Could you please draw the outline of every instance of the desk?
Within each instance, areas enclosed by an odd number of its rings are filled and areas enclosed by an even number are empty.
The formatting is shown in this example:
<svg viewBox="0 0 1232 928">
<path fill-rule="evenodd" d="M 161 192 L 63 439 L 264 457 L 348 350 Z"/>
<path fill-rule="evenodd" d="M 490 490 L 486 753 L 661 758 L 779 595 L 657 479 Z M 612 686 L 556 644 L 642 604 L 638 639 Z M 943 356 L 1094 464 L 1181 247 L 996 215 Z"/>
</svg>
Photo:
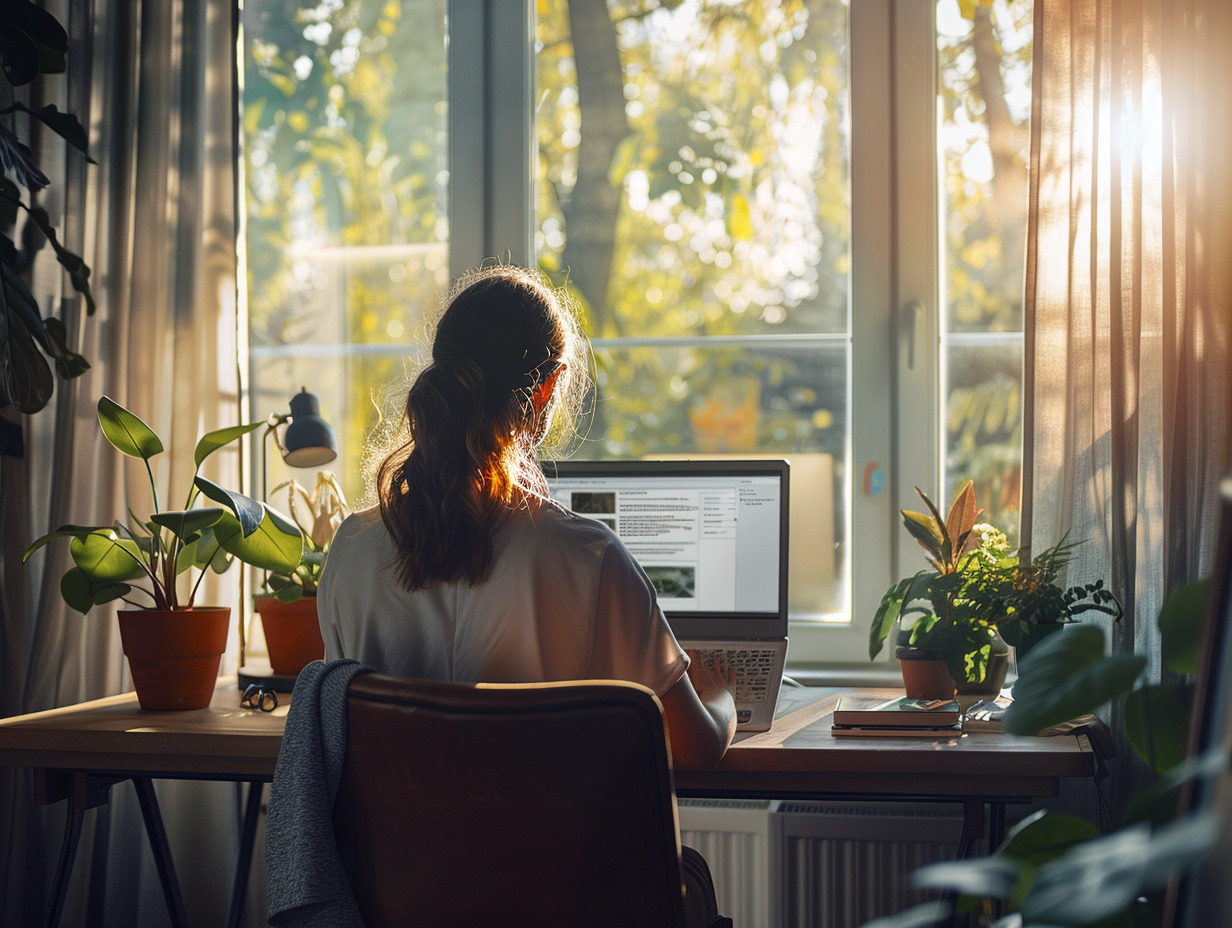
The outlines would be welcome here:
<svg viewBox="0 0 1232 928">
<path fill-rule="evenodd" d="M 76 851 L 85 810 L 107 803 L 110 787 L 125 780 L 133 781 L 173 927 L 188 924 L 152 782 L 156 779 L 199 779 L 249 783 L 228 924 L 238 925 L 246 890 L 264 783 L 272 781 L 290 699 L 289 694 L 280 694 L 280 706 L 270 713 L 239 708 L 240 693 L 234 680 L 220 679 L 209 708 L 189 711 L 142 711 L 133 692 L 58 709 L 0 720 L 0 765 L 35 768 L 35 801 L 43 805 L 65 799 L 69 801 L 65 832 L 45 921 L 49 927 L 58 923 L 65 888 Z"/>
<path fill-rule="evenodd" d="M 1095 759 L 1086 737 L 1019 738 L 1003 734 L 980 733 L 945 739 L 834 738 L 829 731 L 838 690 L 784 688 L 779 715 L 769 732 L 741 736 L 713 771 L 675 770 L 677 794 L 688 797 L 824 798 L 847 795 L 884 800 L 962 801 L 964 805 L 964 848 L 985 833 L 985 807 L 992 811 L 988 841 L 995 846 L 1003 832 L 1005 804 L 1058 795 L 1061 778 L 1092 776 Z M 161 713 L 140 710 L 133 693 L 0 721 L 0 765 L 35 767 L 37 801 L 72 800 L 55 890 L 58 894 L 71 863 L 84 810 L 106 801 L 106 791 L 116 782 L 133 779 L 155 852 L 163 884 L 173 921 L 182 924 L 182 908 L 150 779 L 157 778 L 202 779 L 250 782 L 241 855 L 232 898 L 233 924 L 242 905 L 263 784 L 272 780 L 290 698 L 285 693 L 273 714 L 240 709 L 235 681 L 220 680 L 209 709 Z M 49 908 L 49 924 L 59 917 L 57 895 Z"/>
</svg>

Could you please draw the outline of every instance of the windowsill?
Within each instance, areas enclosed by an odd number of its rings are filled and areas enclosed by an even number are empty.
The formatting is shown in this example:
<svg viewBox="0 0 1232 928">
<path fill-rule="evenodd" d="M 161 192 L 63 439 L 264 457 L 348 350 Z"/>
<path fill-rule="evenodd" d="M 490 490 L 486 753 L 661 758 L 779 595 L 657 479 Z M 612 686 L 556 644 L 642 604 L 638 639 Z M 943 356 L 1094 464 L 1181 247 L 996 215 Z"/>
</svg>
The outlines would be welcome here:
<svg viewBox="0 0 1232 928">
<path fill-rule="evenodd" d="M 837 663 L 821 665 L 808 664 L 794 665 L 789 662 L 785 670 L 786 676 L 805 686 L 890 687 L 902 687 L 901 673 L 896 666 L 879 663 Z"/>
</svg>

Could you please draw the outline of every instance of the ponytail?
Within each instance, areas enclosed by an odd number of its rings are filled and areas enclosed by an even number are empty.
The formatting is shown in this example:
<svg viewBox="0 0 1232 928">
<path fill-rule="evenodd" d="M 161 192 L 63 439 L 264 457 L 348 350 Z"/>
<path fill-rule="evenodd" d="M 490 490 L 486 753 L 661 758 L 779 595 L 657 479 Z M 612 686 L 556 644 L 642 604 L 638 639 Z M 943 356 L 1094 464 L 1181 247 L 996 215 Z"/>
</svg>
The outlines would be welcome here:
<svg viewBox="0 0 1232 928">
<path fill-rule="evenodd" d="M 544 433 L 550 409 L 536 410 L 532 391 L 553 373 L 582 369 L 575 356 L 583 343 L 558 295 L 529 270 L 495 266 L 463 282 L 440 321 L 434 341 L 432 363 L 419 374 L 408 393 L 404 410 L 409 438 L 382 462 L 376 475 L 381 516 L 394 541 L 397 580 L 411 591 L 439 582 L 480 582 L 490 574 L 493 554 L 492 537 L 509 512 L 528 497 L 546 495 L 546 486 L 535 457 L 535 446 Z M 568 381 L 557 384 L 558 396 L 574 396 Z"/>
</svg>

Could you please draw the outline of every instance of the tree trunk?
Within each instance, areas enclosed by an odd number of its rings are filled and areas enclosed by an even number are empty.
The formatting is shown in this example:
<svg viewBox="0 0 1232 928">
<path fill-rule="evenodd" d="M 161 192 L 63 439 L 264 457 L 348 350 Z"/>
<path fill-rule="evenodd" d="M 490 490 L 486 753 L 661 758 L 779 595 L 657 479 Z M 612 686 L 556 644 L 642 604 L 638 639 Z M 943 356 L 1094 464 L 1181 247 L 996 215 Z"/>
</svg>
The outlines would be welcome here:
<svg viewBox="0 0 1232 928">
<path fill-rule="evenodd" d="M 577 152 L 577 179 L 572 191 L 562 205 L 566 238 L 562 260 L 574 285 L 587 303 L 596 335 L 603 334 L 610 321 L 607 304 L 622 186 L 610 178 L 611 161 L 618 146 L 628 134 L 622 72 L 615 25 L 610 21 L 605 3 L 575 0 L 568 5 L 578 89 L 581 137 Z"/>
<path fill-rule="evenodd" d="M 978 83 L 984 103 L 994 173 L 988 215 L 999 218 L 999 234 L 1001 238 L 1000 278 L 1006 291 L 1015 302 L 1020 296 L 1022 269 L 1025 252 L 1025 220 L 1027 203 L 1026 172 L 1020 157 L 1028 130 L 1014 123 L 1005 100 L 1005 89 L 1001 71 L 1002 56 L 993 27 L 991 10 L 980 6 L 975 12 L 972 37 Z"/>
</svg>

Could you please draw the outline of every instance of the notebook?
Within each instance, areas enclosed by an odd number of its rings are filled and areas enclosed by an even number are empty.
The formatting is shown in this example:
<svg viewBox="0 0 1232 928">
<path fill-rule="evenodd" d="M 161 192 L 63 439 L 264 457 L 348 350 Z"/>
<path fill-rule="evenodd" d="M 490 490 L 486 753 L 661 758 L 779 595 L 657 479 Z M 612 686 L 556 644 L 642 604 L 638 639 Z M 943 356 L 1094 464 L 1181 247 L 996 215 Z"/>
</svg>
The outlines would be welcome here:
<svg viewBox="0 0 1232 928">
<path fill-rule="evenodd" d="M 680 645 L 701 651 L 705 659 L 717 651 L 736 672 L 737 729 L 762 732 L 770 727 L 778 700 L 787 649 L 787 613 L 789 464 L 782 460 L 629 461 L 551 462 L 544 465 L 552 497 L 578 514 L 603 521 L 616 532 L 655 585 L 659 603 Z"/>
</svg>

